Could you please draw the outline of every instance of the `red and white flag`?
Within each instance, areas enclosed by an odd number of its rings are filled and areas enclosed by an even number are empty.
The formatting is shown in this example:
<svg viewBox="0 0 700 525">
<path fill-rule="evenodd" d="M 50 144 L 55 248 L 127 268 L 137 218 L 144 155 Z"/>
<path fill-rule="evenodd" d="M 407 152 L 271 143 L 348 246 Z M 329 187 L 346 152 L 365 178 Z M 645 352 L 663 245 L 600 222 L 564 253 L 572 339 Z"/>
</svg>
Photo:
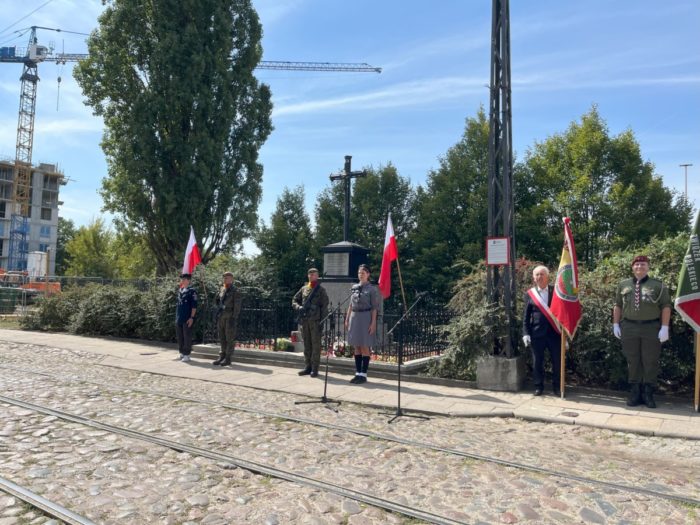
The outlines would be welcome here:
<svg viewBox="0 0 700 525">
<path fill-rule="evenodd" d="M 192 225 L 191 228 L 189 239 L 185 253 L 182 271 L 183 274 L 192 274 L 197 265 L 202 262 L 201 256 L 195 237 Z"/>
<path fill-rule="evenodd" d="M 398 250 L 394 231 L 390 213 L 388 214 L 387 226 L 384 247 L 381 269 L 378 285 L 381 293 L 384 299 L 388 298 L 391 293 L 391 264 L 393 261 L 398 259 Z"/>
</svg>

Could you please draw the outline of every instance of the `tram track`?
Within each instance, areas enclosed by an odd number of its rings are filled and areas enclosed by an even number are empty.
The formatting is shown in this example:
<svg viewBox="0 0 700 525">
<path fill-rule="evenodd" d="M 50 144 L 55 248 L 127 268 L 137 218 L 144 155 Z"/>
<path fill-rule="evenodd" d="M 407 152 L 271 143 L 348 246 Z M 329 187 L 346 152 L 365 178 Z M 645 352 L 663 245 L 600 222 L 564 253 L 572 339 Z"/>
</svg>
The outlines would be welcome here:
<svg viewBox="0 0 700 525">
<path fill-rule="evenodd" d="M 367 430 L 264 410 L 232 404 L 217 402 L 148 389 L 104 383 L 75 376 L 57 375 L 42 371 L 28 370 L 19 367 L 0 365 L 0 369 L 10 370 L 35 375 L 44 376 L 65 383 L 77 382 L 112 390 L 138 393 L 232 410 L 269 418 L 336 431 L 345 432 L 375 440 L 379 440 L 413 447 L 467 459 L 474 460 L 580 483 L 585 483 L 616 490 L 634 493 L 693 506 L 700 507 L 700 499 L 660 491 L 623 483 L 602 480 L 518 462 L 441 446 L 426 442 L 384 434 Z"/>
<path fill-rule="evenodd" d="M 51 518 L 59 520 L 69 525 L 96 525 L 93 521 L 75 513 L 64 507 L 4 478 L 0 477 L 0 491 L 15 497 L 33 508 L 37 509 Z"/>
<path fill-rule="evenodd" d="M 109 424 L 78 415 L 9 397 L 0 394 L 0 402 L 66 421 L 167 448 L 172 450 L 210 459 L 219 462 L 230 464 L 254 473 L 288 481 L 299 485 L 332 493 L 362 503 L 413 518 L 440 525 L 460 525 L 464 523 L 429 511 L 419 509 L 383 498 L 373 496 L 339 485 L 261 463 L 244 459 L 237 456 L 163 438 L 154 435 Z"/>
</svg>

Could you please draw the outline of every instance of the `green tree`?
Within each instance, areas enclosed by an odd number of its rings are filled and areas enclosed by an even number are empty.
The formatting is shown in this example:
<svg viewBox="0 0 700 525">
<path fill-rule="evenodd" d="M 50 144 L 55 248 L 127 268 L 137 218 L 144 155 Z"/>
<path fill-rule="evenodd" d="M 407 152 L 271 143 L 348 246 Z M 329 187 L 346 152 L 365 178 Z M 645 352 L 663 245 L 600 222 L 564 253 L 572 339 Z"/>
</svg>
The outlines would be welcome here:
<svg viewBox="0 0 700 525">
<path fill-rule="evenodd" d="M 76 236 L 76 229 L 73 221 L 62 217 L 58 217 L 57 238 L 55 265 L 55 275 L 64 275 L 67 268 L 67 256 L 66 245 Z"/>
<path fill-rule="evenodd" d="M 417 281 L 412 285 L 423 290 L 432 290 L 440 298 L 447 299 L 452 285 L 461 274 L 457 262 L 474 263 L 483 258 L 485 238 L 487 231 L 487 191 L 489 123 L 482 107 L 475 116 L 467 119 L 464 133 L 460 141 L 449 149 L 441 159 L 439 169 L 429 172 L 426 186 L 417 190 L 417 220 L 414 234 L 415 258 L 415 270 L 411 273 Z"/>
<path fill-rule="evenodd" d="M 278 286 L 286 290 L 291 290 L 299 286 L 304 279 L 309 265 L 313 263 L 316 256 L 315 244 L 312 234 L 309 217 L 304 205 L 305 195 L 303 186 L 298 186 L 292 190 L 285 188 L 277 201 L 275 210 L 272 214 L 269 226 L 261 224 L 254 238 L 261 253 L 261 258 L 266 266 L 273 269 L 273 273 L 276 277 Z"/>
<path fill-rule="evenodd" d="M 594 106 L 579 122 L 573 122 L 565 132 L 551 136 L 528 151 L 525 162 L 516 169 L 515 192 L 517 220 L 516 235 L 518 253 L 553 264 L 558 260 L 562 236 L 562 217 L 569 215 L 572 220 L 579 259 L 590 266 L 611 250 L 623 249 L 633 244 L 645 243 L 655 236 L 666 237 L 687 230 L 690 219 L 691 206 L 663 185 L 661 178 L 654 175 L 654 164 L 643 160 L 639 146 L 632 131 L 628 130 L 612 137 L 605 123 Z"/>
<path fill-rule="evenodd" d="M 258 82 L 252 72 L 262 57 L 262 27 L 250 0 L 154 0 L 146 3 L 136 0 L 109 0 L 96 29 L 88 39 L 89 57 L 75 68 L 75 77 L 95 114 L 104 118 L 105 132 L 102 143 L 109 168 L 102 190 L 106 210 L 115 213 L 119 227 L 144 236 L 154 255 L 159 275 L 178 267 L 185 248 L 190 223 L 203 243 L 203 261 L 208 261 L 226 246 L 236 245 L 255 228 L 261 192 L 262 167 L 258 162 L 258 151 L 272 130 L 270 88 Z"/>
<path fill-rule="evenodd" d="M 141 279 L 154 277 L 156 270 L 156 263 L 146 237 L 142 235 L 135 234 L 127 230 L 124 230 L 115 235 L 110 247 L 114 257 L 115 273 L 118 277 L 128 279 Z"/>
<path fill-rule="evenodd" d="M 73 276 L 81 276 L 111 278 L 117 275 L 113 249 L 114 235 L 105 225 L 103 219 L 96 219 L 86 226 L 79 227 L 74 237 L 65 246 L 68 259 L 68 264 L 65 274 Z"/>
</svg>

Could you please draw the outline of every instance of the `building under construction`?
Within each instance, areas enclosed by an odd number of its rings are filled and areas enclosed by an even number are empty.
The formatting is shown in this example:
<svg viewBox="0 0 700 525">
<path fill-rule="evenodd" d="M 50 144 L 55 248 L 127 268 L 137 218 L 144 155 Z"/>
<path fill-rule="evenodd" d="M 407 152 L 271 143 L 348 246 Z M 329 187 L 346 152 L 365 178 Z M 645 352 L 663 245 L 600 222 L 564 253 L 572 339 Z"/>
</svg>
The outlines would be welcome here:
<svg viewBox="0 0 700 525">
<path fill-rule="evenodd" d="M 47 252 L 49 259 L 49 273 L 53 275 L 55 271 L 55 261 L 57 238 L 59 195 L 59 189 L 65 182 L 64 175 L 58 170 L 56 165 L 43 163 L 32 167 L 30 185 L 30 205 L 28 209 L 28 230 L 26 236 L 27 245 L 23 248 L 25 253 L 37 252 Z M 14 160 L 0 159 L 0 268 L 8 270 L 9 262 L 9 250 L 11 234 L 11 221 L 14 198 L 13 191 L 15 167 Z"/>
</svg>

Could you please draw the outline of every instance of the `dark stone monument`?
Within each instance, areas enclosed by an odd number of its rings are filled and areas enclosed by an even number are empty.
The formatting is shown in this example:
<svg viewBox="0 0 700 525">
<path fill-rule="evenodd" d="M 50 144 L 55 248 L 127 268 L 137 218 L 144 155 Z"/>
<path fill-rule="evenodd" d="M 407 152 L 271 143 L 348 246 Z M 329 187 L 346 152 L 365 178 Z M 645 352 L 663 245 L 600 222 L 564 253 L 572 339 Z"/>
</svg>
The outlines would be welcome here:
<svg viewBox="0 0 700 525">
<path fill-rule="evenodd" d="M 320 249 L 323 254 L 323 279 L 324 287 L 328 293 L 331 307 L 337 306 L 341 302 L 345 300 L 349 293 L 351 285 L 357 281 L 357 269 L 360 264 L 366 264 L 368 260 L 368 249 L 352 242 L 349 239 L 349 219 L 350 211 L 351 179 L 366 176 L 366 171 L 351 171 L 351 155 L 346 155 L 343 172 L 329 176 L 331 181 L 343 181 L 344 187 L 343 241 L 325 246 Z M 348 307 L 346 303 L 342 309 Z"/>
</svg>

